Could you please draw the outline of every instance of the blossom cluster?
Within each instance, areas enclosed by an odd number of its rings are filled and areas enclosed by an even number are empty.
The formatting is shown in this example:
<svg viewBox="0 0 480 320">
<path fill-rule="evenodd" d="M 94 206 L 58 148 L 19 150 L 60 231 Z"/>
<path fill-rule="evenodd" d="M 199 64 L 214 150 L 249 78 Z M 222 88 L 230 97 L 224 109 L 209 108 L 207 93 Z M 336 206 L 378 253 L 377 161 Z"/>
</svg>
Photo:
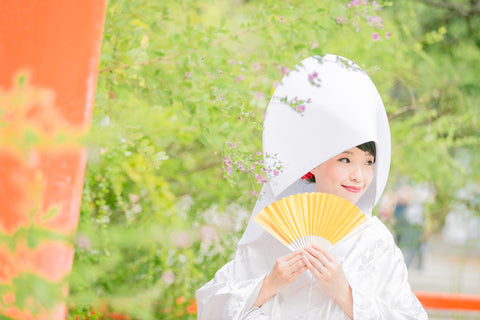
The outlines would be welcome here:
<svg viewBox="0 0 480 320">
<path fill-rule="evenodd" d="M 354 31 L 359 32 L 362 28 L 362 22 L 366 22 L 366 24 L 374 30 L 371 34 L 372 41 L 377 41 L 381 39 L 381 33 L 383 33 L 385 39 L 389 39 L 391 37 L 391 33 L 389 31 L 383 31 L 385 28 L 384 29 L 383 19 L 374 12 L 382 10 L 382 5 L 377 1 L 372 1 L 370 4 L 370 0 L 352 0 L 345 6 L 349 11 L 350 18 L 339 15 L 337 19 L 337 23 L 344 25 L 349 25 L 356 29 Z M 379 32 L 382 30 L 383 32 Z"/>
<path fill-rule="evenodd" d="M 307 104 L 311 103 L 311 99 L 309 98 L 306 100 L 300 99 L 297 97 L 292 98 L 294 99 L 289 100 L 287 96 L 280 98 L 280 101 L 288 105 L 295 111 L 303 115 L 305 111 L 306 107 Z M 310 82 L 316 86 L 319 86 L 320 80 L 317 73 L 316 72 L 311 75 L 309 75 L 309 82 Z"/>
<path fill-rule="evenodd" d="M 223 164 L 222 168 L 224 172 L 224 179 L 235 185 L 235 179 L 238 179 L 240 175 L 246 176 L 247 179 L 254 181 L 255 184 L 263 184 L 268 182 L 271 178 L 280 174 L 282 166 L 280 162 L 276 161 L 274 155 L 265 155 L 273 165 L 267 167 L 264 163 L 262 152 L 258 151 L 254 153 L 246 153 L 237 149 L 237 143 L 227 142 L 227 153 L 223 159 Z M 255 196 L 259 195 L 256 190 L 251 193 Z"/>
</svg>

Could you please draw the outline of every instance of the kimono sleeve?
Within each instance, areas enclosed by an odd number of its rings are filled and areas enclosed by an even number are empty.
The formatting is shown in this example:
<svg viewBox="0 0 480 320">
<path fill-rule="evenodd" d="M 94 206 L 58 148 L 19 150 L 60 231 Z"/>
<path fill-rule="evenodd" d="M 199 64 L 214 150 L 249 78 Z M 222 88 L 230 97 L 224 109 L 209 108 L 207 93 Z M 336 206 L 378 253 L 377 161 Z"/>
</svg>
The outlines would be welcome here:
<svg viewBox="0 0 480 320">
<path fill-rule="evenodd" d="M 260 308 L 252 308 L 263 283 L 265 275 L 256 278 L 244 280 L 236 280 L 234 276 L 234 261 L 230 261 L 217 272 L 212 280 L 196 291 L 198 314 L 198 320 L 232 319 L 237 320 L 270 320 L 270 316 L 266 315 Z"/>
<path fill-rule="evenodd" d="M 349 281 L 352 288 L 353 304 L 353 312 L 355 320 L 417 320 L 428 319 L 427 314 L 413 292 L 408 282 L 408 272 L 403 257 L 402 253 L 389 234 L 379 238 L 360 255 L 355 260 L 352 264 L 354 266 L 349 278 Z"/>
</svg>

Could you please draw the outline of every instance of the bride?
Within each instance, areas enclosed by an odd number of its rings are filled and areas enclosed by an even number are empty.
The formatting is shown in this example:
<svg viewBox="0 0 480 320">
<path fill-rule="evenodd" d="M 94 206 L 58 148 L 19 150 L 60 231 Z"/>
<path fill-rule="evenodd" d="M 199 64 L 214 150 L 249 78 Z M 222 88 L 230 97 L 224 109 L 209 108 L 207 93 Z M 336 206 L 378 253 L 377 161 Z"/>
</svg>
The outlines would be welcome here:
<svg viewBox="0 0 480 320">
<path fill-rule="evenodd" d="M 264 157 L 267 168 L 281 164 L 281 173 L 271 177 L 263 187 L 246 229 L 238 244 L 234 259 L 217 271 L 214 278 L 196 292 L 199 319 L 353 319 L 357 320 L 372 319 L 427 319 L 427 315 L 408 284 L 407 271 L 402 254 L 389 231 L 378 218 L 372 216 L 372 209 L 381 196 L 387 181 L 390 164 L 390 134 L 387 116 L 382 101 L 376 88 L 365 72 L 349 60 L 334 55 L 308 57 L 285 77 L 275 91 L 267 109 L 264 124 L 263 141 Z M 274 201 L 293 194 L 316 191 L 334 194 L 355 203 L 368 218 L 366 222 L 327 250 L 314 245 L 292 252 L 252 220 L 258 212 Z"/>
</svg>

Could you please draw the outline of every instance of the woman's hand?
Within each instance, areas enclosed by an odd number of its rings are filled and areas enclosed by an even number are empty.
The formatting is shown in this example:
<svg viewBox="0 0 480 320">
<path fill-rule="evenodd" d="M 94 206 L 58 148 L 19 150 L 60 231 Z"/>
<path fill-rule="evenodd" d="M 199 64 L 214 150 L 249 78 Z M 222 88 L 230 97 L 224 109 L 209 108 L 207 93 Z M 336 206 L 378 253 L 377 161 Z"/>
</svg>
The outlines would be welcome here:
<svg viewBox="0 0 480 320">
<path fill-rule="evenodd" d="M 315 245 L 305 248 L 306 255 L 302 256 L 307 267 L 312 273 L 328 295 L 334 299 L 342 308 L 349 317 L 353 320 L 353 301 L 351 288 L 344 274 L 341 263 L 333 257 L 327 252 Z"/>
<path fill-rule="evenodd" d="M 283 290 L 290 284 L 300 275 L 308 269 L 303 258 L 305 252 L 301 250 L 298 250 L 277 259 L 275 264 L 272 270 L 265 278 L 261 289 L 254 305 L 259 307 L 275 295 Z"/>
</svg>

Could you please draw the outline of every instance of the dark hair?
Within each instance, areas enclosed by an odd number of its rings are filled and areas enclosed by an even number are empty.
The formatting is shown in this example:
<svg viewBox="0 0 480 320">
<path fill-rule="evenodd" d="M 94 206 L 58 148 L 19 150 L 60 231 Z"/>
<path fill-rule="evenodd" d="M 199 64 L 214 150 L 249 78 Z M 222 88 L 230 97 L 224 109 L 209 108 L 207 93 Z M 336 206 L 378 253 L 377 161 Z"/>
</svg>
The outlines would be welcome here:
<svg viewBox="0 0 480 320">
<path fill-rule="evenodd" d="M 375 142 L 371 141 L 355 146 L 358 148 L 363 151 L 367 152 L 373 156 L 374 158 L 374 163 L 376 159 L 376 147 Z M 315 182 L 315 178 L 313 175 L 311 178 L 306 180 L 306 181 L 311 182 Z"/>
<path fill-rule="evenodd" d="M 370 141 L 368 142 L 367 142 L 357 146 L 356 147 L 363 151 L 370 153 L 374 158 L 374 162 L 375 162 L 376 156 L 376 147 L 375 142 L 371 141 Z"/>
</svg>

